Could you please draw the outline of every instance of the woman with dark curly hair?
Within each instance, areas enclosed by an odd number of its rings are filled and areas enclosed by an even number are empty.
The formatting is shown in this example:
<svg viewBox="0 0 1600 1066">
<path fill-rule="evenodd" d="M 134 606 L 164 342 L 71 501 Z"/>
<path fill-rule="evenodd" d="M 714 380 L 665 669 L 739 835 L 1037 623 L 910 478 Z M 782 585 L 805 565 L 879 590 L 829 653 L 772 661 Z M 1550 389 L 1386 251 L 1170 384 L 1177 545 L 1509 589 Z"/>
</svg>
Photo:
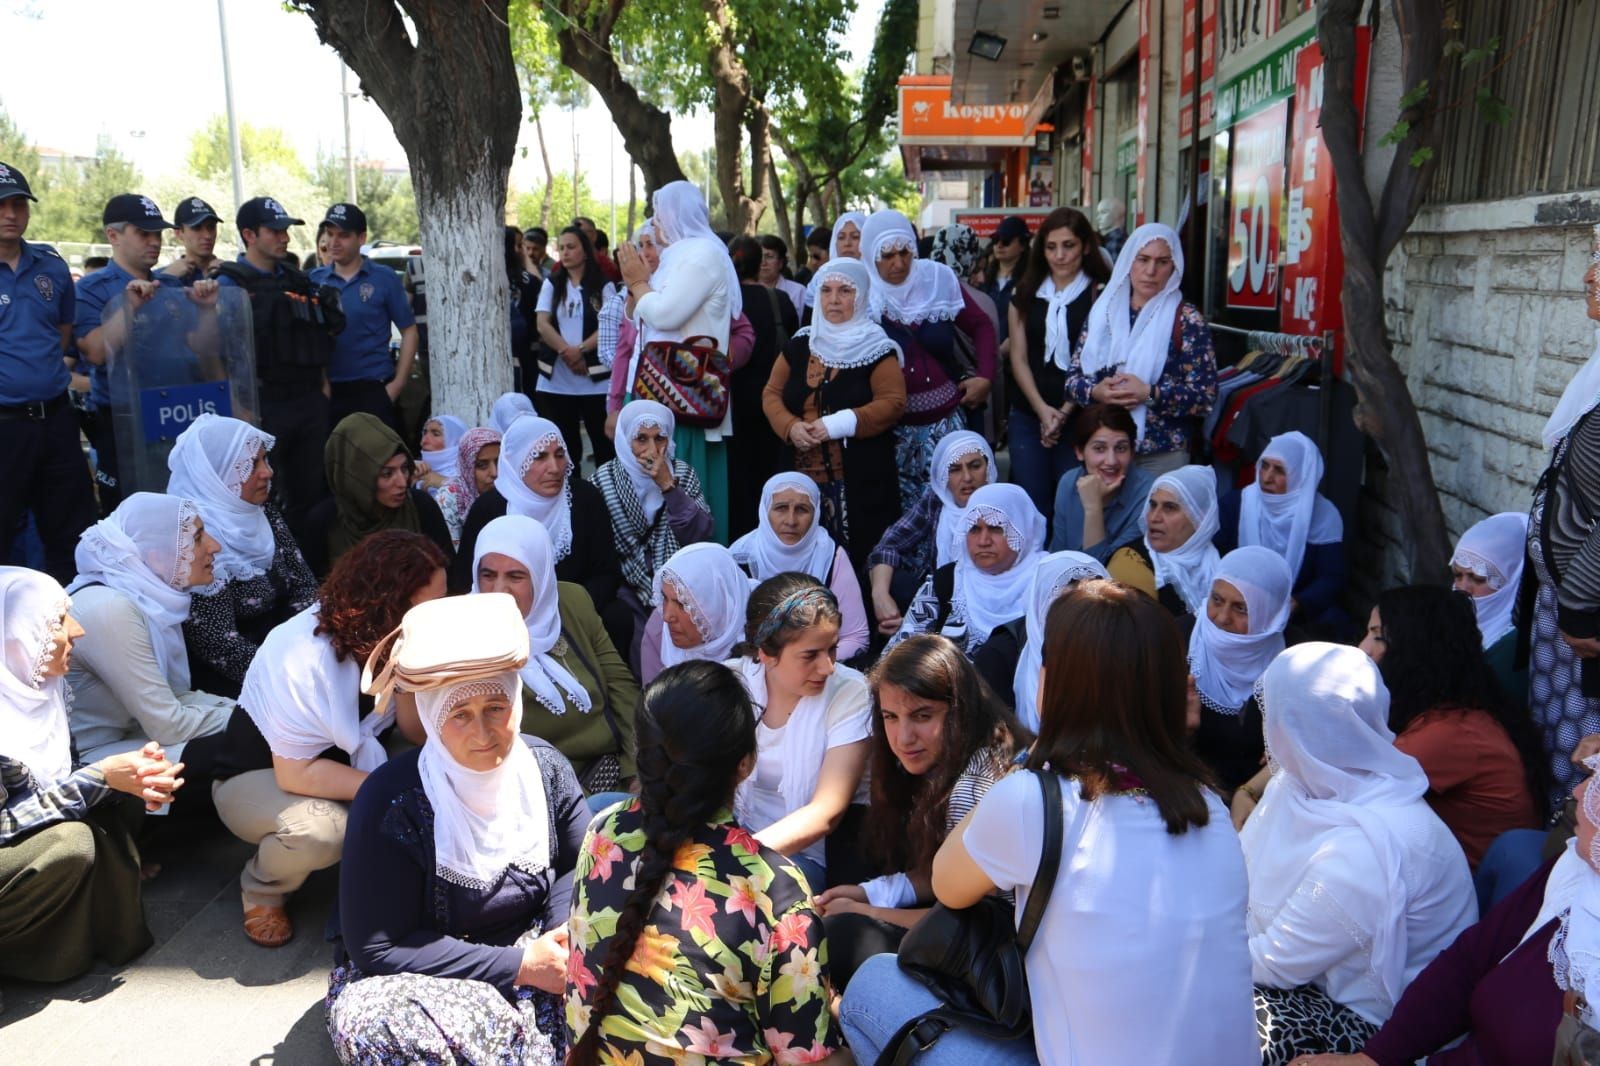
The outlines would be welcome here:
<svg viewBox="0 0 1600 1066">
<path fill-rule="evenodd" d="M 213 795 L 220 818 L 235 835 L 259 848 L 241 874 L 246 935 L 257 944 L 273 948 L 289 940 L 293 932 L 284 904 L 310 873 L 339 861 L 349 803 L 364 780 L 387 756 L 380 736 L 395 723 L 395 706 L 378 707 L 360 691 L 363 663 L 380 640 L 397 626 L 410 606 L 445 595 L 446 556 L 427 536 L 390 529 L 367 537 L 341 556 L 319 591 L 317 603 L 269 632 L 247 673 L 218 761 Z"/>
<path fill-rule="evenodd" d="M 1008 770 L 1016 753 L 1030 739 L 957 645 L 941 635 L 921 635 L 904 641 L 879 661 L 868 676 L 875 712 L 869 767 L 872 795 L 863 830 L 867 850 L 889 874 L 858 884 L 841 884 L 817 895 L 833 944 L 846 946 L 846 957 L 834 957 L 835 981 L 843 988 L 858 965 L 874 954 L 896 950 L 905 931 L 915 925 L 932 902 L 931 873 L 933 856 L 948 834 Z"/>
<path fill-rule="evenodd" d="M 697 660 L 670 667 L 645 689 L 636 718 L 639 798 L 611 807 L 593 823 L 578 856 L 569 925 L 566 1016 L 570 1047 L 569 1066 L 661 1060 L 662 1048 L 748 1063 L 813 1062 L 839 1066 L 852 1062 L 832 1014 L 826 940 L 805 879 L 792 860 L 759 842 L 732 814 L 735 791 L 757 761 L 756 712 L 739 677 L 723 664 Z"/>
</svg>

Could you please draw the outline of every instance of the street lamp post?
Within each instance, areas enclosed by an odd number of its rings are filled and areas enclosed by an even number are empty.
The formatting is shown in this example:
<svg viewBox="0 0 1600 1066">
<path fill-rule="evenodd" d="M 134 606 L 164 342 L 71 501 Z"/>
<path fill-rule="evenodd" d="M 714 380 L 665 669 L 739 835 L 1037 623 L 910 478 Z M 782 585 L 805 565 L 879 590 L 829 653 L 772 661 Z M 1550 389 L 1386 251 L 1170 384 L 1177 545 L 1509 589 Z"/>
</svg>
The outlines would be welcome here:
<svg viewBox="0 0 1600 1066">
<path fill-rule="evenodd" d="M 244 201 L 242 179 L 242 156 L 234 106 L 231 78 L 231 69 L 228 40 L 224 9 L 224 0 L 217 0 L 217 9 L 224 81 L 225 105 L 229 137 L 235 213 Z"/>
</svg>

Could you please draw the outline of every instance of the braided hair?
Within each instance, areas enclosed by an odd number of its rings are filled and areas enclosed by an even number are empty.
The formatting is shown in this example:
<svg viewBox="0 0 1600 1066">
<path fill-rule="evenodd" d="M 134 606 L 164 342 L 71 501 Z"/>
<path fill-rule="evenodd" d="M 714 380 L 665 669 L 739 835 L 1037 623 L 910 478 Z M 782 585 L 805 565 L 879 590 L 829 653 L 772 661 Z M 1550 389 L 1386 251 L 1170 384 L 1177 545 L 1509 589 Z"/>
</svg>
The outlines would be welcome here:
<svg viewBox="0 0 1600 1066">
<path fill-rule="evenodd" d="M 668 668 L 644 689 L 635 722 L 636 760 L 645 845 L 634 875 L 634 886 L 620 912 L 605 958 L 594 971 L 597 980 L 588 1027 L 569 1055 L 566 1066 L 594 1066 L 599 1062 L 601 1021 L 616 1006 L 618 986 L 681 846 L 731 801 L 742 763 L 756 753 L 755 716 L 743 683 L 733 671 L 717 662 L 694 660 Z"/>
</svg>

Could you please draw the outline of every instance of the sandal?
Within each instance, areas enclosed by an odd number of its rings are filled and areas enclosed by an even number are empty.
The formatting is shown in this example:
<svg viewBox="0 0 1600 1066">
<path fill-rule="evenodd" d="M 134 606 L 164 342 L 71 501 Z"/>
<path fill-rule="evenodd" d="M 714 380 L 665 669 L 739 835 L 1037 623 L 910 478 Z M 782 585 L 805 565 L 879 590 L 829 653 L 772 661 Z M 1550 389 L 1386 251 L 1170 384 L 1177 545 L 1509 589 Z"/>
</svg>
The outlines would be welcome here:
<svg viewBox="0 0 1600 1066">
<path fill-rule="evenodd" d="M 255 905 L 246 907 L 244 911 L 244 932 L 251 941 L 260 946 L 271 948 L 280 947 L 293 936 L 293 927 L 285 909 L 278 906 Z"/>
</svg>

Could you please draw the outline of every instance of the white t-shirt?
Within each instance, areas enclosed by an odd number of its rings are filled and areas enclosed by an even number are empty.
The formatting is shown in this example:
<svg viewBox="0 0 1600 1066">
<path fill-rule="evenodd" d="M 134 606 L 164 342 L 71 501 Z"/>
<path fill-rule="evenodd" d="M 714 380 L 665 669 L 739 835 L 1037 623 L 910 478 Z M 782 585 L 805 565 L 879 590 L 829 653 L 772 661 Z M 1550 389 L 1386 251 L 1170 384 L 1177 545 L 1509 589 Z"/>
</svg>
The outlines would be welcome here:
<svg viewBox="0 0 1600 1066">
<path fill-rule="evenodd" d="M 555 284 L 549 280 L 541 285 L 536 306 L 536 313 L 549 313 L 566 344 L 578 347 L 585 338 L 583 331 L 584 320 L 583 289 L 568 277 L 563 299 L 559 307 L 554 304 Z M 560 395 L 605 395 L 609 385 L 605 380 L 593 381 L 588 375 L 575 373 L 558 356 L 551 377 L 537 375 L 536 391 Z"/>
<path fill-rule="evenodd" d="M 1074 780 L 1062 778 L 1065 836 L 1059 873 L 1027 960 L 1036 1049 L 1043 1066 L 1099 1066 L 1106 1063 L 1184 1063 L 1196 1066 L 1259 1065 L 1245 915 L 1248 885 L 1239 841 L 1219 800 L 1207 792 L 1210 820 L 1206 826 L 1170 836 L 1154 802 L 1145 796 L 1115 795 L 1084 803 Z M 999 888 L 1014 891 L 1019 920 L 1042 854 L 1044 806 L 1041 786 L 1033 774 L 1018 772 L 997 782 L 978 804 L 962 840 L 974 860 Z"/>
</svg>

